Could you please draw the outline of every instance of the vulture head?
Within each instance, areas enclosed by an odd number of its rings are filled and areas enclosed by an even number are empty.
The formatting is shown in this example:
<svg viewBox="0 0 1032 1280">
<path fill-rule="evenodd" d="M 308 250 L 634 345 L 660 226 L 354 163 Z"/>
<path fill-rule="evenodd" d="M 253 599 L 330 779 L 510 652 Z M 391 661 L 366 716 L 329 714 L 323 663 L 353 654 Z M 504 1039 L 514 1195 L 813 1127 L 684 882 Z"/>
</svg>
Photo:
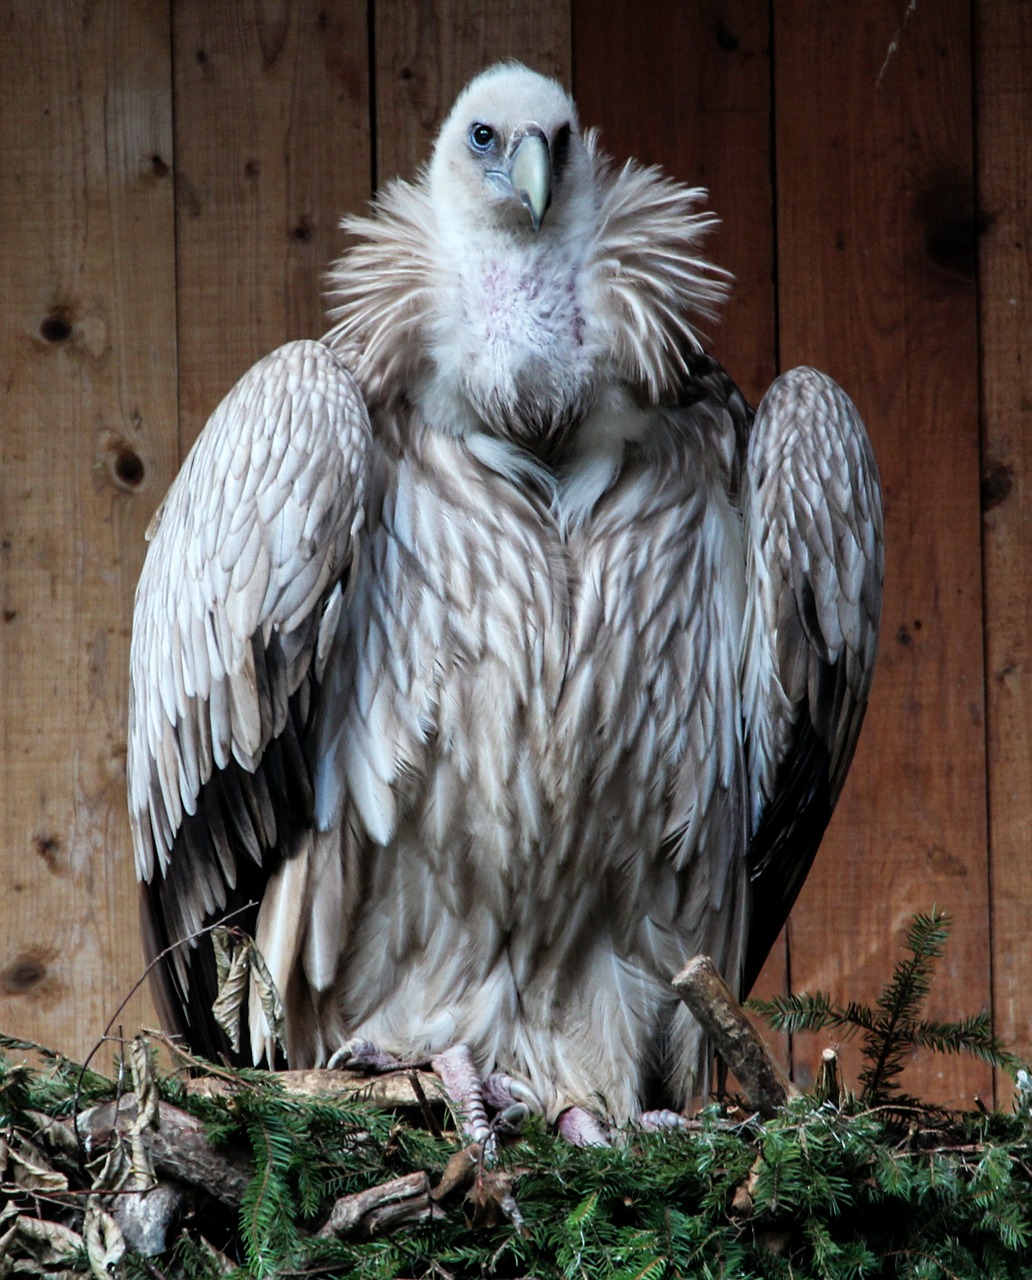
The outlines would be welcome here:
<svg viewBox="0 0 1032 1280">
<path fill-rule="evenodd" d="M 484 456 L 559 466 L 574 453 L 595 449 L 597 408 L 609 426 L 600 447 L 612 453 L 647 428 L 648 410 L 677 396 L 690 350 L 699 349 L 692 322 L 712 313 L 727 291 L 728 277 L 698 255 L 698 241 L 716 220 L 696 207 L 703 195 L 633 162 L 616 170 L 599 149 L 593 132 L 582 133 L 574 101 L 559 83 L 516 63 L 501 63 L 478 75 L 461 93 L 439 132 L 430 163 L 414 183 L 396 179 L 377 197 L 371 218 L 350 218 L 344 225 L 358 240 L 330 275 L 336 325 L 330 336 L 363 389 L 374 418 L 405 388 L 405 430 L 423 428 L 465 438 Z M 608 439 L 618 421 L 620 439 Z"/>
<path fill-rule="evenodd" d="M 591 189 L 591 164 L 580 132 L 575 105 L 559 84 L 515 63 L 493 66 L 470 83 L 458 99 L 439 134 L 429 172 L 429 193 L 436 209 L 442 214 L 445 227 L 455 233 L 475 234 L 494 228 L 503 236 L 528 239 L 540 230 L 555 203 L 555 214 L 549 221 L 568 231 L 572 222 L 583 227 L 592 210 L 580 208 Z"/>
</svg>

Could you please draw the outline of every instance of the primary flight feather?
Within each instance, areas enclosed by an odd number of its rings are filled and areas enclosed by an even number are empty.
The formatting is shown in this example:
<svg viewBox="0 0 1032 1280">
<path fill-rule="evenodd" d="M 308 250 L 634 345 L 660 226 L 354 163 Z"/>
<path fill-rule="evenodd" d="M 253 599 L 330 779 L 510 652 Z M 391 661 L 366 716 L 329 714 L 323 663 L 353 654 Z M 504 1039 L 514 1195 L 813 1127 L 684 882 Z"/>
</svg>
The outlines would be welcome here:
<svg viewBox="0 0 1032 1280">
<path fill-rule="evenodd" d="M 227 1048 L 210 1012 L 216 981 L 205 925 L 253 901 L 248 922 L 284 1003 L 290 1064 L 322 1064 L 341 1046 L 364 1042 L 400 1060 L 439 1059 L 457 1046 L 552 1118 L 580 1110 L 623 1124 L 657 1101 L 682 1107 L 703 1079 L 703 1036 L 668 984 L 690 956 L 706 951 L 739 991 L 750 985 L 799 891 L 846 775 L 869 693 L 881 609 L 882 533 L 878 475 L 863 425 L 844 391 L 814 369 L 794 369 L 773 383 L 755 416 L 721 367 L 701 349 L 694 325 L 718 307 L 729 281 L 702 256 L 700 241 L 713 224 L 698 192 L 633 163 L 613 166 L 559 84 L 512 63 L 482 73 L 460 95 L 419 178 L 387 186 L 370 216 L 347 221 L 356 242 L 332 271 L 334 327 L 324 340 L 289 343 L 250 369 L 214 414 L 160 508 L 136 600 L 131 661 L 129 798 L 147 948 L 161 959 L 158 998 L 168 1022 L 209 1055 Z M 250 1002 L 249 1057 L 275 1056 L 257 999 Z"/>
</svg>

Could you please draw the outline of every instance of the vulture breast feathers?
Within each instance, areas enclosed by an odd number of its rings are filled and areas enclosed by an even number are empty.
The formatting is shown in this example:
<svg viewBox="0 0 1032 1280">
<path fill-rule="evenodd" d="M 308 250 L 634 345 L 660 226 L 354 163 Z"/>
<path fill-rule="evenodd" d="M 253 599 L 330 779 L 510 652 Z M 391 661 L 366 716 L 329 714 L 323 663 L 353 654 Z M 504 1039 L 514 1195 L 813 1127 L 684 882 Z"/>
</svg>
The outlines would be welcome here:
<svg viewBox="0 0 1032 1280">
<path fill-rule="evenodd" d="M 209 1056 L 228 1047 L 210 1012 L 216 986 L 210 940 L 197 934 L 226 914 L 252 931 L 286 1007 L 286 1056 L 293 1065 L 319 1064 L 357 1038 L 410 1062 L 465 1044 L 479 1072 L 506 1072 L 550 1119 L 576 1105 L 623 1124 L 654 1099 L 681 1107 L 700 1086 L 702 1035 L 668 983 L 691 955 L 708 952 L 736 990 L 747 991 L 799 891 L 846 775 L 868 698 L 881 605 L 882 529 L 877 469 L 858 411 L 832 379 L 806 367 L 779 376 L 754 414 L 694 332 L 725 296 L 729 279 L 700 254 L 714 217 L 698 208 L 705 195 L 633 163 L 613 166 L 559 84 L 512 63 L 483 72 L 459 96 L 421 176 L 387 186 L 369 217 L 348 220 L 355 243 L 333 270 L 334 326 L 323 341 L 293 341 L 253 366 L 214 413 L 161 506 L 137 594 L 131 660 L 129 803 L 147 946 L 160 959 L 158 998 L 170 1025 Z M 244 1042 L 253 1061 L 276 1056 L 260 1003 L 252 998 Z"/>
</svg>

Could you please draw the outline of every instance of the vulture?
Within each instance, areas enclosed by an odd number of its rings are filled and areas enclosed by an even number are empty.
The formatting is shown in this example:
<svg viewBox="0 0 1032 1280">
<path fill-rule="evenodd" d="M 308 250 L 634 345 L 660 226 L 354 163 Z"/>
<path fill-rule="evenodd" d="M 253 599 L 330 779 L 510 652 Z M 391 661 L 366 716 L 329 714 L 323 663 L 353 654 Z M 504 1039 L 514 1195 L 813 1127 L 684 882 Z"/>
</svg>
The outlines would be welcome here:
<svg viewBox="0 0 1032 1280">
<path fill-rule="evenodd" d="M 282 1052 L 253 989 L 242 1016 L 244 1061 L 274 1065 L 432 1063 L 474 1127 L 506 1099 L 536 1110 L 574 1139 L 681 1109 L 706 1086 L 708 1047 L 670 980 L 695 953 L 708 953 L 736 992 L 747 993 L 796 898 L 842 787 L 867 704 L 879 626 L 883 556 L 879 477 L 865 429 L 851 400 L 831 378 L 804 366 L 779 375 L 754 412 L 696 333 L 724 299 L 731 279 L 700 251 L 715 222 L 705 195 L 639 163 L 613 164 L 561 85 L 514 62 L 488 68 L 461 92 L 416 180 L 394 180 L 346 229 L 354 239 L 330 274 L 331 328 L 323 339 L 289 342 L 251 367 L 212 415 L 155 516 L 134 606 L 127 785 L 146 948 L 154 958 L 160 1016 L 202 1054 L 231 1052 L 211 1012 L 217 984 L 209 926 L 225 917 L 251 934 L 286 1013 Z"/>
</svg>

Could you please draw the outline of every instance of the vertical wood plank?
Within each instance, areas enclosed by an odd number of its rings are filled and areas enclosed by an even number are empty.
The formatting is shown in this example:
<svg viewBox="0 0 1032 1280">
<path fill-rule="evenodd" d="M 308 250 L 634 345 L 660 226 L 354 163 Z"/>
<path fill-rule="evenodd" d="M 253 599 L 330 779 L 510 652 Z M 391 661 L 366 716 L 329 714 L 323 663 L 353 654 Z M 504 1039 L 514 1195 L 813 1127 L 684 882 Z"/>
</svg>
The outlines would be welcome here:
<svg viewBox="0 0 1032 1280">
<path fill-rule="evenodd" d="M 365 5 L 327 5 L 314 0 L 230 0 L 214 7 L 203 0 L 175 0 L 175 48 L 179 358 L 183 449 L 191 442 L 221 398 L 254 361 L 290 338 L 318 336 L 327 329 L 323 292 L 326 268 L 344 245 L 337 226 L 343 212 L 360 209 L 370 196 L 368 45 Z"/>
<path fill-rule="evenodd" d="M 0 1023 L 7 1032 L 34 1038 L 73 1055 L 86 1055 L 142 968 L 125 795 L 126 673 L 131 602 L 144 551 L 143 531 L 156 500 L 155 477 L 168 468 L 169 425 L 176 417 L 171 103 L 169 20 L 167 0 L 113 0 L 40 6 L 23 0 L 7 0 L 0 8 L 0 224 L 0 291 L 7 319 L 0 333 L 0 380 L 5 394 L 0 466 L 3 575 L 0 662 L 4 675 L 0 824 Z M 154 1017 L 142 995 L 124 1013 L 127 1028 Z"/>
<path fill-rule="evenodd" d="M 500 0 L 488 7 L 474 0 L 380 0 L 375 6 L 374 33 L 376 57 L 377 182 L 381 184 L 398 174 L 409 179 L 429 157 L 432 143 L 457 94 L 471 77 L 498 60 L 514 59 L 570 84 L 570 0 L 536 0 L 532 5 L 518 0 Z"/>
<path fill-rule="evenodd" d="M 995 1015 L 998 1033 L 1027 1061 L 1032 1054 L 1032 1007 L 1026 976 L 1032 971 L 1032 884 L 1028 872 L 1032 833 L 1032 714 L 1032 473 L 1032 277 L 1029 266 L 1032 238 L 1032 11 L 1022 0 L 984 0 L 976 5 L 977 143 L 980 222 L 984 227 L 979 253 L 981 318 L 984 531 L 992 917 Z M 1009 1087 L 1001 1081 L 1002 1102 Z"/>
<path fill-rule="evenodd" d="M 953 1017 L 989 1006 L 989 976 L 982 645 L 969 11 L 964 0 L 909 6 L 891 0 L 851 7 L 810 0 L 783 0 L 774 7 L 780 342 L 782 364 L 815 363 L 839 379 L 855 398 L 873 436 L 885 492 L 887 565 L 881 653 L 871 707 L 846 792 L 790 924 L 792 979 L 796 990 L 824 988 L 837 997 L 870 999 L 888 978 L 910 915 L 936 904 L 954 917 L 953 937 L 933 990 L 929 1014 Z M 907 1078 L 907 1086 L 931 1100 L 962 1104 L 991 1089 L 990 1072 L 970 1059 L 923 1055 Z M 801 1045 L 797 1071 L 806 1082 L 820 1045 Z"/>
</svg>

